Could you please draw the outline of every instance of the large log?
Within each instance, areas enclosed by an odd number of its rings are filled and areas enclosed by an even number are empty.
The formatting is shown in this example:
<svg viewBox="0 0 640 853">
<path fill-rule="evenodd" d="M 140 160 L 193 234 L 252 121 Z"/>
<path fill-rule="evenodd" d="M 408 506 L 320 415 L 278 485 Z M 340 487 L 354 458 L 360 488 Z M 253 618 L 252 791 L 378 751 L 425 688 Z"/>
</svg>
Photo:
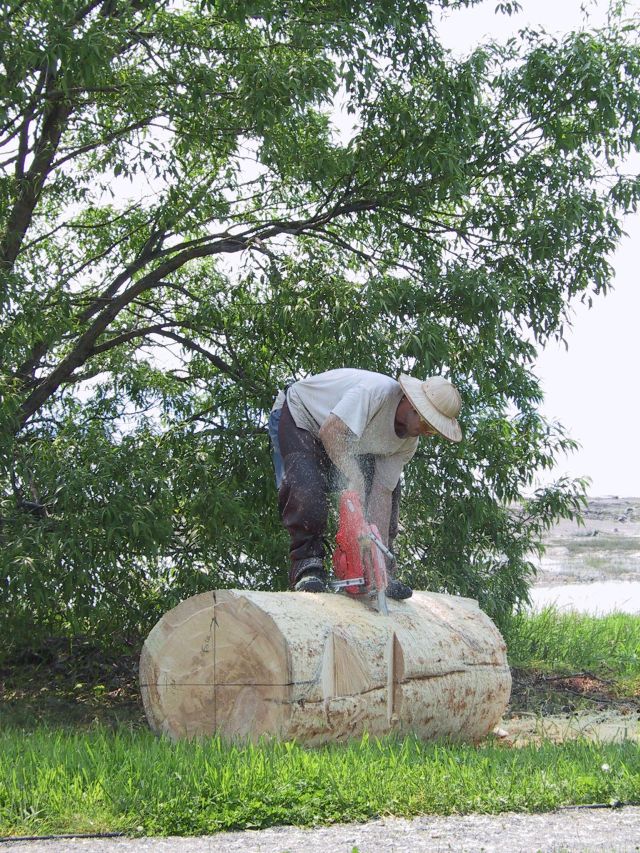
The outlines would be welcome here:
<svg viewBox="0 0 640 853">
<path fill-rule="evenodd" d="M 496 627 L 472 599 L 422 592 L 403 602 L 389 601 L 389 616 L 382 615 L 364 601 L 337 594 L 277 593 L 226 590 L 200 594 L 184 601 L 161 618 L 145 641 L 140 662 L 140 685 L 145 710 L 152 729 L 176 739 L 218 733 L 227 738 L 256 738 L 267 735 L 314 745 L 370 734 L 414 732 L 424 739 L 449 738 L 476 741 L 486 736 L 498 723 L 509 700 L 511 680 L 505 645 Z"/>
</svg>

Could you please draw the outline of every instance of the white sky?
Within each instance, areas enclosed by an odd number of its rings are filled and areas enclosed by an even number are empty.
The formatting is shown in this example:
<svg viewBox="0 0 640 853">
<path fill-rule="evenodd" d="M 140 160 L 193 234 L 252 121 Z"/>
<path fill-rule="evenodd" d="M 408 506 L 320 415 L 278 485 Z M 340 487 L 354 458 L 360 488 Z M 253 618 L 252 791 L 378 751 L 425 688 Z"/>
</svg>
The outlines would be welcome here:
<svg viewBox="0 0 640 853">
<path fill-rule="evenodd" d="M 561 421 L 582 448 L 560 461 L 551 479 L 564 474 L 590 477 L 592 482 L 589 492 L 593 496 L 614 494 L 628 497 L 640 495 L 640 451 L 638 447 L 640 428 L 640 289 L 638 285 L 638 270 L 640 266 L 640 213 L 627 218 L 624 229 L 628 234 L 612 261 L 615 271 L 614 291 L 595 301 L 591 311 L 579 303 L 575 309 L 573 327 L 567 334 L 568 349 L 551 344 L 542 354 L 536 366 L 546 397 L 541 411 L 549 418 Z M 494 13 L 498 0 L 488 0 L 478 7 L 449 13 L 439 26 L 442 42 L 454 52 L 463 54 L 486 37 L 502 41 L 526 26 L 542 26 L 549 32 L 558 33 L 580 28 L 585 24 L 585 10 L 589 17 L 588 26 L 599 26 L 605 22 L 608 2 L 600 0 L 519 0 L 523 11 L 511 17 Z M 640 17 L 640 1 L 627 3 L 627 16 Z M 637 171 L 638 157 L 633 160 Z"/>
</svg>

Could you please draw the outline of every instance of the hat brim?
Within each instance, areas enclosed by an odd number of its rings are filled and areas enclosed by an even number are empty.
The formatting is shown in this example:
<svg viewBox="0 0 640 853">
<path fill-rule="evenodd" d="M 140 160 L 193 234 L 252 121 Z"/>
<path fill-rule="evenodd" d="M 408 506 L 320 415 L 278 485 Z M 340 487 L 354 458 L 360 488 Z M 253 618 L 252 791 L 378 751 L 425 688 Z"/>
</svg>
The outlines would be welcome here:
<svg viewBox="0 0 640 853">
<path fill-rule="evenodd" d="M 425 420 L 443 437 L 453 442 L 460 442 L 463 436 L 462 431 L 457 419 L 444 416 L 431 402 L 423 390 L 421 381 L 406 374 L 401 374 L 398 382 L 413 407 L 420 415 Z"/>
</svg>

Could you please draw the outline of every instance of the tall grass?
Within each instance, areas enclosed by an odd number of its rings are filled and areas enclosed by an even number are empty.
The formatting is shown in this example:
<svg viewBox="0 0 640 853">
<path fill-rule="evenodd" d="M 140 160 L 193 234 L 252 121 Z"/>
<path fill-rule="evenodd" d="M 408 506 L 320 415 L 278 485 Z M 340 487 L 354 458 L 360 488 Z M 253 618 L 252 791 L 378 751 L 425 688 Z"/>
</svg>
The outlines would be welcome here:
<svg viewBox="0 0 640 853">
<path fill-rule="evenodd" d="M 527 612 L 514 615 L 503 631 L 507 646 L 510 665 L 520 668 L 536 668 L 555 672 L 578 671 L 591 671 L 601 674 L 606 673 L 623 680 L 640 679 L 640 616 L 619 613 L 598 617 L 571 612 L 561 613 L 552 607 L 536 612 Z"/>
<path fill-rule="evenodd" d="M 103 729 L 81 734 L 40 729 L 27 737 L 10 729 L 0 734 L 0 835 L 70 832 L 122 831 L 134 834 L 202 834 L 220 830 L 290 824 L 304 825 L 368 819 L 377 815 L 402 815 L 547 810 L 561 805 L 611 801 L 640 802 L 640 751 L 631 743 L 602 745 L 584 742 L 507 749 L 491 742 L 479 747 L 422 743 L 414 738 L 358 741 L 351 744 L 307 751 L 294 743 L 263 743 L 259 745 L 226 745 L 218 739 L 174 744 L 145 732 L 108 732 Z"/>
</svg>

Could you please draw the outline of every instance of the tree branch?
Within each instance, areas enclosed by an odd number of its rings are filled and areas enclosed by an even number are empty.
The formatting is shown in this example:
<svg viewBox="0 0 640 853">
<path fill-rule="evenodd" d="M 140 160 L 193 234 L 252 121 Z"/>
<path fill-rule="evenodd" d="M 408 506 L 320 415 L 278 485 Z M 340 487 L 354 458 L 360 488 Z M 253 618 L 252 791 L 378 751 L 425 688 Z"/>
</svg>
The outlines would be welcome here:
<svg viewBox="0 0 640 853">
<path fill-rule="evenodd" d="M 237 381 L 241 381 L 245 378 L 244 374 L 235 370 L 228 364 L 225 361 L 190 339 L 176 333 L 167 331 L 158 331 L 159 335 L 173 340 L 179 343 L 187 349 L 193 352 L 200 354 L 217 367 L 222 372 L 232 377 Z"/>
<path fill-rule="evenodd" d="M 150 117 L 117 130 L 94 142 L 85 144 L 85 145 L 73 150 L 61 157 L 53 163 L 52 169 L 58 168 L 65 163 L 82 154 L 94 150 L 102 145 L 106 145 L 124 135 L 132 131 L 141 129 L 149 125 Z"/>
<path fill-rule="evenodd" d="M 223 253 L 234 253 L 250 248 L 253 238 L 263 242 L 283 234 L 296 235 L 315 230 L 334 218 L 356 212 L 375 209 L 380 202 L 376 199 L 362 199 L 324 213 L 300 220 L 281 221 L 271 224 L 250 238 L 229 237 L 218 240 L 209 245 L 198 246 L 178 253 L 139 279 L 116 298 L 110 299 L 91 325 L 79 338 L 75 346 L 50 374 L 42 379 L 32 391 L 21 407 L 19 431 L 25 426 L 29 419 L 56 391 L 62 382 L 66 381 L 90 356 L 97 340 L 124 307 L 128 305 L 142 293 L 159 285 L 163 279 L 192 260 Z M 121 283 L 143 266 L 146 261 L 140 255 L 136 262 L 119 275 L 111 288 L 119 287 Z M 230 375 L 241 378 L 221 359 L 217 366 Z"/>
<path fill-rule="evenodd" d="M 0 270 L 10 271 L 15 262 L 39 199 L 47 177 L 51 171 L 53 160 L 59 144 L 64 124 L 72 111 L 72 105 L 64 100 L 61 93 L 57 93 L 44 121 L 40 137 L 35 147 L 32 164 L 20 182 L 20 191 L 8 219 L 7 226 L 0 245 Z"/>
<path fill-rule="evenodd" d="M 96 344 L 89 353 L 89 357 L 108 351 L 119 345 L 136 338 L 145 337 L 151 334 L 158 333 L 165 329 L 180 325 L 178 321 L 152 325 L 140 328 L 133 329 L 110 338 L 102 344 Z"/>
</svg>

